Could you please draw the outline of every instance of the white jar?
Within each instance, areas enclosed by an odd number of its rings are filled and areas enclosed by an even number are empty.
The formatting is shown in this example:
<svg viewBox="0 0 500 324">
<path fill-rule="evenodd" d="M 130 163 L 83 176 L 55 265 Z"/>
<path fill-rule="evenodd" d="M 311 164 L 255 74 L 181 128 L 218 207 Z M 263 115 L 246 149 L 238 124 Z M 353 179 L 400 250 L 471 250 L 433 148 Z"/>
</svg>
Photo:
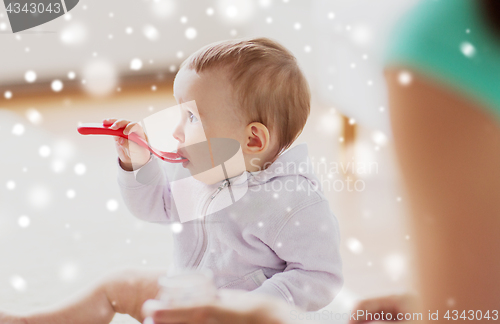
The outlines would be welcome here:
<svg viewBox="0 0 500 324">
<path fill-rule="evenodd" d="M 217 290 L 213 280 L 213 273 L 208 270 L 187 270 L 178 274 L 170 276 L 164 276 L 159 278 L 159 283 L 160 289 L 158 298 L 167 308 L 188 307 L 192 307 L 204 305 L 214 301 L 217 297 Z"/>
</svg>

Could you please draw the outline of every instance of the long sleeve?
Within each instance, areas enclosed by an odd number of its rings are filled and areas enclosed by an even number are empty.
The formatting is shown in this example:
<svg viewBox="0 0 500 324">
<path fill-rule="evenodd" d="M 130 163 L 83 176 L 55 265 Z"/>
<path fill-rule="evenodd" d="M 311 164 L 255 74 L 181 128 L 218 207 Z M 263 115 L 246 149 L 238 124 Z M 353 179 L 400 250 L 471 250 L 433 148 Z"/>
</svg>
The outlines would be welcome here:
<svg viewBox="0 0 500 324">
<path fill-rule="evenodd" d="M 150 160 L 143 166 L 139 169 L 134 171 L 126 171 L 120 166 L 118 158 L 118 181 L 123 200 L 130 211 L 135 217 L 149 222 L 160 223 L 168 223 L 172 222 L 171 204 L 171 195 L 169 183 L 164 171 L 162 170 L 156 157 L 151 156 Z"/>
<path fill-rule="evenodd" d="M 297 306 L 307 311 L 316 311 L 328 305 L 339 292 L 343 284 L 342 267 L 339 249 L 340 239 L 339 228 L 337 220 L 330 210 L 326 200 L 321 200 L 304 207 L 290 215 L 273 241 L 267 243 L 286 264 L 285 271 L 275 274 L 264 282 L 261 286 L 249 293 L 261 293 L 274 296 L 284 300 L 290 304 Z"/>
</svg>

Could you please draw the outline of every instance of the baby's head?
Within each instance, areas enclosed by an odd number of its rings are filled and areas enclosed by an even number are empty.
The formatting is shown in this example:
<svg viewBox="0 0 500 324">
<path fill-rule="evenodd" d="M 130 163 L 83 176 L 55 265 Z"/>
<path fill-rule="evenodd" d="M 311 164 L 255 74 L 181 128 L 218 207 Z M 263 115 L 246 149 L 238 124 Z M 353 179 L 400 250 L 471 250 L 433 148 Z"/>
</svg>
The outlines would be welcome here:
<svg viewBox="0 0 500 324">
<path fill-rule="evenodd" d="M 276 42 L 266 38 L 252 38 L 218 42 L 206 46 L 194 53 L 183 62 L 174 82 L 174 96 L 179 104 L 194 100 L 197 105 L 181 105 L 182 115 L 181 120 L 174 132 L 174 136 L 179 142 L 179 149 L 212 138 L 229 138 L 239 141 L 247 171 L 258 171 L 266 167 L 294 142 L 304 127 L 310 111 L 310 91 L 306 80 L 300 69 L 294 56 L 285 48 Z"/>
</svg>

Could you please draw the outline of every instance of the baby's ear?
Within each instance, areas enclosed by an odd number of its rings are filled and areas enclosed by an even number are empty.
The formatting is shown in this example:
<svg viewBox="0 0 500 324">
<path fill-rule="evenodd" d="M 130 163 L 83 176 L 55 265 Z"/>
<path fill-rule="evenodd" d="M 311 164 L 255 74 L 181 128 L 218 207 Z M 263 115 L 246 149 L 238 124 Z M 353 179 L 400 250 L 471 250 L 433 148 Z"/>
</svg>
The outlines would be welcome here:
<svg viewBox="0 0 500 324">
<path fill-rule="evenodd" d="M 245 147 L 242 148 L 245 153 L 256 154 L 260 154 L 265 152 L 269 148 L 269 144 L 270 138 L 269 131 L 267 127 L 261 123 L 257 122 L 253 122 L 246 126 L 245 131 Z"/>
</svg>

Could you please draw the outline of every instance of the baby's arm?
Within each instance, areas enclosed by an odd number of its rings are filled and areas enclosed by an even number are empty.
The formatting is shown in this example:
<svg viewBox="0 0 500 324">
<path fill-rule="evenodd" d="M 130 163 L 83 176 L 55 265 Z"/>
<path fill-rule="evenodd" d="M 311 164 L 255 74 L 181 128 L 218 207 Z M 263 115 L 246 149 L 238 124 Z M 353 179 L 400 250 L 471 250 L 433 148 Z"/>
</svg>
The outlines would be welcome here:
<svg viewBox="0 0 500 324">
<path fill-rule="evenodd" d="M 149 151 L 133 142 L 116 136 L 115 140 L 118 157 L 117 161 L 118 173 L 118 181 L 121 193 L 125 203 L 132 214 L 138 218 L 151 222 L 162 223 L 172 222 L 170 186 L 157 158 L 151 155 Z M 107 119 L 103 122 L 109 123 L 113 122 L 112 129 L 117 129 L 125 127 L 124 132 L 126 134 L 134 132 L 147 141 L 147 137 L 140 125 L 126 120 Z"/>
<path fill-rule="evenodd" d="M 262 293 L 275 296 L 308 311 L 315 311 L 328 305 L 340 291 L 343 281 L 339 248 L 340 240 L 338 222 L 330 210 L 326 200 L 320 200 L 306 206 L 291 211 L 285 223 L 271 242 L 266 242 L 286 264 L 285 270 L 274 275 L 263 283 L 260 287 L 250 293 Z"/>
<path fill-rule="evenodd" d="M 173 222 L 171 208 L 171 195 L 169 183 L 156 157 L 151 156 L 147 164 L 135 171 L 127 171 L 118 166 L 118 180 L 120 191 L 126 206 L 135 217 L 149 222 L 162 223 L 168 223 Z"/>
</svg>

